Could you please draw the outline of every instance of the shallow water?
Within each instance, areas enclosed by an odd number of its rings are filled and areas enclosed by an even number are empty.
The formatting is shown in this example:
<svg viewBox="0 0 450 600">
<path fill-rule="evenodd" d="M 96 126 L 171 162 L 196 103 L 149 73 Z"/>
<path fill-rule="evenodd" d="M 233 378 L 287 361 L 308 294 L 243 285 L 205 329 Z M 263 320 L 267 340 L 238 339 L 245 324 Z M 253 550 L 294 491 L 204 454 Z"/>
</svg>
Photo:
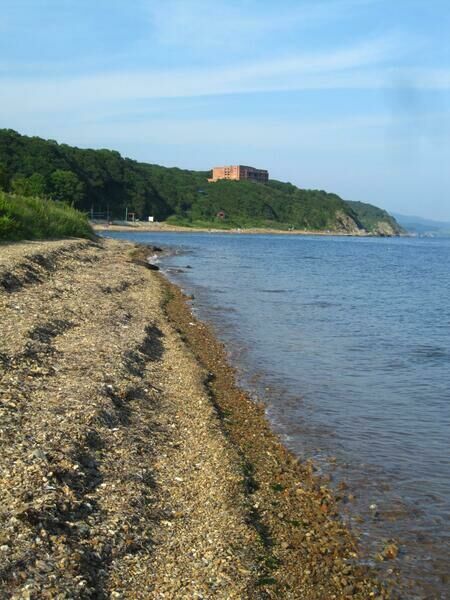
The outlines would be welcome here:
<svg viewBox="0 0 450 600">
<path fill-rule="evenodd" d="M 336 483 L 346 481 L 355 498 L 343 504 L 343 512 L 360 533 L 370 561 L 386 539 L 399 540 L 402 549 L 398 562 L 404 579 L 414 587 L 407 598 L 444 598 L 448 597 L 450 490 L 449 446 L 450 434 L 450 239 L 391 239 L 229 234 L 162 233 L 148 234 L 108 233 L 113 237 L 171 246 L 178 251 L 163 261 L 164 268 L 176 267 L 169 276 L 196 297 L 192 304 L 201 317 L 213 323 L 219 336 L 227 342 L 233 362 L 238 366 L 244 385 L 267 402 L 268 416 L 289 447 L 302 457 L 313 457 L 320 470 Z"/>
</svg>

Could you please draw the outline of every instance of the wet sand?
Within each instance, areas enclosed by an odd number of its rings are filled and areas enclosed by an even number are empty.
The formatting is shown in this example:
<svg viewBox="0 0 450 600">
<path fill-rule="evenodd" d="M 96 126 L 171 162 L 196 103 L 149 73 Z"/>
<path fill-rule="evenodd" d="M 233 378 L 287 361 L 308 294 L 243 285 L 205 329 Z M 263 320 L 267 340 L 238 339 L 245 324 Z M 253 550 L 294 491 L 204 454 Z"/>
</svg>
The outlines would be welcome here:
<svg viewBox="0 0 450 600">
<path fill-rule="evenodd" d="M 227 362 L 225 349 L 206 326 L 194 318 L 184 295 L 158 272 L 146 268 L 148 249 L 128 243 L 106 240 L 96 243 L 75 240 L 0 245 L 0 303 L 1 471 L 0 596 L 14 598 L 205 598 L 380 599 L 394 597 L 387 583 L 381 584 L 369 568 L 359 563 L 358 543 L 339 518 L 338 501 L 308 462 L 300 464 L 271 431 L 261 406 L 255 404 L 236 384 L 234 371 Z M 386 546 L 383 558 L 395 564 L 396 546 Z"/>
</svg>

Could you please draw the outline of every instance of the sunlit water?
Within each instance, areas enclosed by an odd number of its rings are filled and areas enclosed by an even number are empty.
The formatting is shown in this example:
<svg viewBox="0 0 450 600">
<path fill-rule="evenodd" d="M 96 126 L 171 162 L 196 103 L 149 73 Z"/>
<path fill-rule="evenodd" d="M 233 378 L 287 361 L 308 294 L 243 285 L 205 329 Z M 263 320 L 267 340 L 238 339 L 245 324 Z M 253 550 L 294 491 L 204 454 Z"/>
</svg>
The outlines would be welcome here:
<svg viewBox="0 0 450 600">
<path fill-rule="evenodd" d="M 407 598 L 448 598 L 450 490 L 449 448 L 450 434 L 450 239 L 369 239 L 231 234 L 160 233 L 148 234 L 110 233 L 115 237 L 173 247 L 176 252 L 161 262 L 171 278 L 196 297 L 192 304 L 200 316 L 213 324 L 219 336 L 225 340 L 245 386 L 266 401 L 270 421 L 292 450 L 302 457 L 312 457 L 321 472 L 332 477 L 332 484 L 347 481 L 351 500 L 342 502 L 342 512 L 360 535 L 370 561 L 388 538 L 397 540 L 402 550 L 398 561 L 404 579 L 414 587 Z"/>
</svg>

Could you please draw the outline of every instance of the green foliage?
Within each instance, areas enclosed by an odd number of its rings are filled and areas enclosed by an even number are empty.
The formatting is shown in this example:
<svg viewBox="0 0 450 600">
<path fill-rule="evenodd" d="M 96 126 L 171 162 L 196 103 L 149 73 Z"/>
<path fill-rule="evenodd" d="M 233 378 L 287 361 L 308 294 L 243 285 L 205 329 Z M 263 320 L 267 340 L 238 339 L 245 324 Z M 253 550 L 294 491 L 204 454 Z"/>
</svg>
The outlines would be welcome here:
<svg viewBox="0 0 450 600">
<path fill-rule="evenodd" d="M 18 225 L 9 215 L 5 214 L 0 214 L 0 240 L 11 240 L 18 239 Z M 1 205 L 2 200 L 0 195 L 0 211 L 2 210 Z"/>
<path fill-rule="evenodd" d="M 0 130 L 0 186 L 24 196 L 44 195 L 57 200 L 63 200 L 84 211 L 108 212 L 111 218 L 124 218 L 126 208 L 140 219 L 154 216 L 156 220 L 166 220 L 187 226 L 223 228 L 269 227 L 281 229 L 320 230 L 356 230 L 363 227 L 359 211 L 338 196 L 321 190 L 300 189 L 291 184 L 273 180 L 264 185 L 243 181 L 220 181 L 208 184 L 209 172 L 192 171 L 136 162 L 110 150 L 85 150 L 34 137 L 23 136 L 12 130 Z"/>
<path fill-rule="evenodd" d="M 74 172 L 65 170 L 59 169 L 52 173 L 50 180 L 51 180 L 51 197 L 55 200 L 69 203 L 73 206 L 77 205 L 82 201 L 84 194 L 84 184 Z"/>
<path fill-rule="evenodd" d="M 188 211 L 181 215 L 177 213 L 169 219 L 173 223 L 196 226 L 204 226 L 218 228 L 244 228 L 249 227 L 311 230 L 336 229 L 336 213 L 340 211 L 346 214 L 358 225 L 356 217 L 343 200 L 336 195 L 314 190 L 302 190 L 292 185 L 276 181 L 272 181 L 265 185 L 244 181 L 227 181 L 223 180 L 208 185 L 205 193 L 197 195 Z M 224 219 L 218 216 L 222 212 L 226 214 Z"/>
<path fill-rule="evenodd" d="M 5 166 L 1 164 L 0 165 L 0 191 L 5 190 L 7 189 L 9 177 Z"/>
<path fill-rule="evenodd" d="M 75 207 L 86 211 L 105 212 L 108 208 L 112 218 L 123 218 L 126 207 L 140 218 L 151 215 L 161 221 L 171 214 L 177 213 L 181 214 L 189 208 L 199 188 L 207 186 L 208 173 L 196 172 L 141 163 L 122 157 L 118 152 L 107 150 L 84 150 L 35 137 L 23 136 L 12 130 L 2 129 L 0 133 L 0 185 L 7 191 L 16 191 L 29 196 L 29 191 L 22 179 L 17 183 L 12 183 L 17 177 L 28 179 L 36 173 L 44 178 L 46 195 L 73 203 Z M 78 179 L 69 181 L 67 176 L 69 172 Z M 61 171 L 66 174 L 61 178 Z"/>
<path fill-rule="evenodd" d="M 32 197 L 26 197 L 0 192 L 0 240 L 4 241 L 42 239 L 70 237 L 94 238 L 94 234 L 85 215 L 65 204 L 49 200 Z"/>
<path fill-rule="evenodd" d="M 11 181 L 11 190 L 16 194 L 26 196 L 38 196 L 43 197 L 46 193 L 46 187 L 45 178 L 40 173 L 33 173 L 30 177 L 26 177 L 19 175 L 14 176 Z"/>
</svg>

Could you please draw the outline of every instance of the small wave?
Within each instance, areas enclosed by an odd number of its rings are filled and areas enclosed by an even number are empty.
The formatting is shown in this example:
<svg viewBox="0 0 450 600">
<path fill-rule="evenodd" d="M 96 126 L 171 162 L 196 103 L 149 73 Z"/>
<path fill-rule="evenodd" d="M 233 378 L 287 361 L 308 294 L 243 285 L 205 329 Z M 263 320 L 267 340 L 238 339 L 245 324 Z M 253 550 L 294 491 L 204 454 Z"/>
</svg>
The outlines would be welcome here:
<svg viewBox="0 0 450 600">
<path fill-rule="evenodd" d="M 443 362 L 447 362 L 450 361 L 450 354 L 449 350 L 445 348 L 440 346 L 428 345 L 422 345 L 415 348 L 412 353 L 412 357 L 415 361 L 419 362 L 423 361 L 435 363 L 439 364 Z"/>
<path fill-rule="evenodd" d="M 185 270 L 181 268 L 175 267 L 168 267 L 164 270 L 168 273 L 174 273 L 176 274 L 185 273 Z"/>
<path fill-rule="evenodd" d="M 293 290 L 283 289 L 259 289 L 261 290 L 257 290 L 261 293 L 288 293 Z"/>
<path fill-rule="evenodd" d="M 312 301 L 314 302 L 302 303 L 302 306 L 311 306 L 321 308 L 326 308 L 340 306 L 339 304 L 326 301 Z"/>
</svg>

